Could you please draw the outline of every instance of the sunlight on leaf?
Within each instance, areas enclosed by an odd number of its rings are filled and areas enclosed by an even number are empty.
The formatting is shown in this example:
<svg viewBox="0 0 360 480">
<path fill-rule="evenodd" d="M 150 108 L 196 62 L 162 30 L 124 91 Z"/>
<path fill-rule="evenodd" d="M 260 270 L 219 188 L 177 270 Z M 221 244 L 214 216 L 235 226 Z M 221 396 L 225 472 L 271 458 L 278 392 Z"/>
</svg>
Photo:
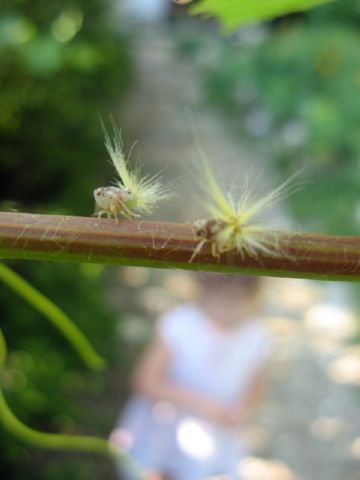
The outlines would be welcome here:
<svg viewBox="0 0 360 480">
<path fill-rule="evenodd" d="M 298 12 L 306 10 L 322 4 L 328 3 L 334 0 L 240 0 L 225 0 L 221 1 L 215 0 L 202 0 L 191 8 L 191 14 L 204 14 L 207 16 L 214 16 L 218 18 L 226 30 L 230 31 L 247 23 L 274 18 L 280 16 L 290 13 Z"/>
</svg>

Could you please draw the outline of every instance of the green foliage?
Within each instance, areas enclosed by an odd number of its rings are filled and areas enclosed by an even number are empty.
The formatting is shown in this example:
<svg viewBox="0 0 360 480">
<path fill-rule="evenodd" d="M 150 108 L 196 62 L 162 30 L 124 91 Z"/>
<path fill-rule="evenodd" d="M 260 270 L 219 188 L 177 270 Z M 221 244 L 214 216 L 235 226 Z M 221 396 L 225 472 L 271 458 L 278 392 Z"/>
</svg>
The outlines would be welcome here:
<svg viewBox="0 0 360 480">
<path fill-rule="evenodd" d="M 337 0 L 330 3 L 324 8 L 315 9 L 310 12 L 309 19 L 312 22 L 318 25 L 322 22 L 326 23 L 331 22 L 358 28 L 360 17 L 360 0 Z"/>
<path fill-rule="evenodd" d="M 0 75 L 1 97 L 0 122 L 0 204 L 3 209 L 18 203 L 24 211 L 64 212 L 90 215 L 94 207 L 92 190 L 102 184 L 106 174 L 102 172 L 106 156 L 98 113 L 105 118 L 115 105 L 120 104 L 129 83 L 131 68 L 126 41 L 120 26 L 110 22 L 109 0 L 6 0 L 1 2 L 0 31 Z M 9 349 L 7 363 L 0 376 L 7 400 L 17 417 L 37 429 L 63 433 L 107 435 L 117 413 L 117 405 L 108 408 L 105 393 L 111 372 L 99 374 L 89 373 L 67 343 L 42 316 L 5 287 L 0 285 L 0 314 Z M 66 311 L 99 352 L 109 361 L 115 360 L 114 317 L 106 308 L 103 290 L 102 267 L 85 265 L 53 265 L 36 262 L 15 265 L 15 269 L 32 284 Z M 28 479 L 65 478 L 69 475 L 75 478 L 89 478 L 88 471 L 95 478 L 111 478 L 111 465 L 90 459 L 74 458 L 67 469 L 61 455 L 48 455 L 21 445 L 0 429 L 2 476 L 7 479 L 24 477 Z"/>
<path fill-rule="evenodd" d="M 2 332 L 0 329 L 0 369 L 5 364 L 7 353 L 6 343 Z"/>
<path fill-rule="evenodd" d="M 96 467 L 96 474 L 94 470 L 94 462 L 89 461 L 87 457 L 83 457 L 81 462 L 68 456 L 63 458 L 64 461 L 50 461 L 46 466 L 46 478 L 53 480 L 61 480 L 69 478 L 76 480 L 88 480 L 93 478 L 100 479 L 109 479 L 109 469 L 108 469 L 105 461 L 100 458 L 97 462 Z"/>
<path fill-rule="evenodd" d="M 37 290 L 29 283 L 4 264 L 0 262 L 0 279 L 7 286 L 12 289 L 30 305 L 48 319 L 69 342 L 73 349 L 78 352 L 80 357 L 88 368 L 95 370 L 100 370 L 104 368 L 105 364 L 104 359 L 99 356 L 93 348 L 91 344 L 63 310 L 56 305 L 47 297 Z M 0 345 L 2 335 L 0 331 Z"/>
<path fill-rule="evenodd" d="M 227 30 L 233 30 L 241 25 L 262 20 L 270 19 L 290 13 L 299 12 L 327 3 L 333 0 L 250 0 L 225 0 L 221 1 L 215 0 L 202 0 L 191 9 L 192 14 L 204 14 L 217 17 L 222 23 Z"/>
<path fill-rule="evenodd" d="M 2 324 L 9 350 L 7 363 L 1 378 L 8 402 L 15 414 L 24 422 L 38 429 L 61 433 L 107 435 L 112 425 L 116 411 L 107 411 L 104 405 L 109 372 L 99 374 L 89 373 L 76 354 L 58 332 L 45 322 L 41 315 L 24 302 L 19 302 L 17 296 L 2 288 L 0 292 L 0 314 L 3 320 Z M 114 316 L 105 308 L 101 292 L 103 268 L 97 266 L 65 264 L 55 268 L 50 264 L 37 262 L 36 268 L 31 263 L 22 268 L 22 275 L 31 278 L 32 283 L 46 294 L 51 295 L 58 305 L 65 306 L 76 323 L 106 359 L 115 361 Z M 8 433 L 0 431 L 0 441 L 2 448 L 2 464 L 14 474 L 18 475 L 31 465 L 31 459 L 26 457 L 24 449 L 18 446 L 18 441 L 12 439 Z M 46 476 L 47 462 L 43 460 L 34 478 L 51 478 Z"/>
<path fill-rule="evenodd" d="M 0 23 L 0 81 L 2 96 L 2 106 L 0 114 L 0 178 L 7 178 L 1 188 L 1 200 L 20 202 L 26 206 L 21 209 L 35 208 L 39 203 L 57 204 L 56 210 L 84 214 L 90 214 L 93 207 L 92 188 L 97 186 L 99 166 L 105 156 L 98 114 L 105 115 L 122 96 L 129 81 L 130 68 L 124 36 L 112 29 L 106 16 L 106 2 L 78 0 L 63 2 L 59 0 L 51 2 L 36 0 L 17 2 L 6 1 L 2 8 Z"/>
</svg>

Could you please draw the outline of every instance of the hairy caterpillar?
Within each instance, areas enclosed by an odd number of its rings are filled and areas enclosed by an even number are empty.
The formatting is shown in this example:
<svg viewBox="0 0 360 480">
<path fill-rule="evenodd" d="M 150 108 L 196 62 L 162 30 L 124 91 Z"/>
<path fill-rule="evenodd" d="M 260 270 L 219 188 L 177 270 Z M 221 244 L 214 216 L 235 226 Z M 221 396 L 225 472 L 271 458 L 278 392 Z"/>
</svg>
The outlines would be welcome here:
<svg viewBox="0 0 360 480">
<path fill-rule="evenodd" d="M 271 254 L 276 254 L 278 250 L 278 233 L 261 222 L 259 218 L 272 204 L 298 189 L 298 185 L 294 185 L 292 181 L 297 174 L 293 175 L 279 186 L 268 193 L 257 198 L 253 194 L 249 186 L 248 178 L 237 192 L 234 187 L 230 191 L 226 192 L 221 188 L 203 152 L 198 146 L 203 172 L 199 183 L 205 195 L 203 203 L 209 217 L 199 219 L 193 222 L 194 229 L 199 242 L 191 257 L 190 262 L 199 254 L 205 243 L 210 242 L 212 255 L 216 257 L 223 253 L 230 251 L 236 251 L 242 255 L 255 257 L 261 252 Z"/>
<path fill-rule="evenodd" d="M 95 210 L 94 214 L 100 218 L 103 214 L 110 218 L 114 217 L 117 223 L 121 215 L 127 218 L 138 217 L 142 214 L 151 214 L 159 201 L 171 196 L 168 187 L 164 187 L 161 182 L 158 174 L 152 176 L 148 175 L 142 176 L 139 166 L 132 171 L 129 169 L 128 162 L 123 152 L 121 134 L 114 121 L 112 121 L 114 135 L 112 141 L 104 126 L 103 127 L 105 138 L 105 145 L 116 171 L 118 178 L 113 186 L 100 187 L 94 190 L 95 206 Z"/>
</svg>

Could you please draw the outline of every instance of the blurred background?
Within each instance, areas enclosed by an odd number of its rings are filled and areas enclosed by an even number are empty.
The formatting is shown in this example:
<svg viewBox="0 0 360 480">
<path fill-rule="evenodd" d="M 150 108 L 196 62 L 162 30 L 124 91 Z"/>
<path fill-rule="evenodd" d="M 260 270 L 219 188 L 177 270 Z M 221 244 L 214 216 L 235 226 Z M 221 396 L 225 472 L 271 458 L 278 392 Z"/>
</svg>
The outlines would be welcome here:
<svg viewBox="0 0 360 480">
<path fill-rule="evenodd" d="M 189 16 L 187 9 L 163 0 L 2 0 L 0 7 L 0 210 L 91 215 L 93 211 L 93 188 L 109 184 L 115 177 L 104 148 L 99 116 L 106 121 L 111 113 L 122 128 L 126 151 L 138 139 L 135 155 L 149 172 L 162 170 L 165 180 L 176 180 L 178 196 L 161 207 L 154 217 L 177 221 L 190 221 L 202 215 L 201 208 L 193 205 L 195 160 L 194 133 L 199 137 L 210 160 L 225 181 L 250 170 L 259 190 L 272 187 L 298 170 L 303 188 L 283 202 L 273 213 L 275 227 L 289 225 L 298 230 L 358 235 L 360 219 L 360 135 L 360 68 L 359 41 L 360 1 L 340 0 L 309 12 L 239 29 L 231 35 L 223 35 L 215 21 Z M 108 435 L 129 392 L 129 371 L 150 337 L 154 319 L 174 303 L 192 298 L 192 278 L 180 271 L 151 271 L 138 268 L 105 268 L 99 265 L 55 264 L 40 262 L 11 262 L 11 266 L 61 307 L 74 319 L 111 366 L 103 374 L 88 373 L 63 339 L 45 320 L 2 285 L 0 289 L 0 319 L 11 353 L 1 379 L 10 405 L 18 416 L 34 428 L 61 432 Z M 270 388 L 264 405 L 246 434 L 254 455 L 244 465 L 244 480 L 291 479 L 360 480 L 360 419 L 359 415 L 360 353 L 358 329 L 359 289 L 356 285 L 281 279 L 267 281 L 263 320 L 276 339 Z M 116 478 L 112 465 L 101 459 L 86 456 L 43 452 L 25 447 L 0 430 L 1 471 L 5 479 L 59 479 Z"/>
</svg>

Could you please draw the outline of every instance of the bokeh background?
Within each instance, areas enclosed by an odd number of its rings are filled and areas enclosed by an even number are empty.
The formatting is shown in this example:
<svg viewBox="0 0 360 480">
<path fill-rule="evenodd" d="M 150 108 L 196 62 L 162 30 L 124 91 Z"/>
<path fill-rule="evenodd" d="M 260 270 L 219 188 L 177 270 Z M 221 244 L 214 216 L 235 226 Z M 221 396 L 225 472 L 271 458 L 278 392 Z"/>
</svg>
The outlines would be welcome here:
<svg viewBox="0 0 360 480">
<path fill-rule="evenodd" d="M 260 193 L 297 171 L 302 188 L 271 213 L 274 226 L 289 225 L 298 230 L 358 235 L 360 219 L 360 55 L 360 1 L 339 0 L 309 12 L 243 28 L 225 37 L 215 21 L 191 17 L 186 9 L 161 0 L 52 0 L 3 0 L 0 6 L 0 204 L 1 210 L 86 215 L 93 213 L 93 188 L 111 183 L 114 173 L 105 153 L 99 116 L 106 121 L 111 113 L 121 127 L 127 150 L 138 139 L 135 155 L 149 172 L 161 170 L 166 181 L 175 181 L 176 196 L 161 207 L 154 217 L 184 222 L 201 217 L 201 208 L 194 204 L 196 165 L 194 134 L 200 139 L 211 162 L 224 181 L 250 172 Z M 1 284 L 0 291 L 0 319 L 11 352 L 1 379 L 9 403 L 20 418 L 33 427 L 58 432 L 108 435 L 129 392 L 129 371 L 150 337 L 154 320 L 174 303 L 193 298 L 193 278 L 183 272 L 37 262 L 10 262 L 11 266 L 61 307 L 74 319 L 111 366 L 102 374 L 89 373 L 59 334 L 37 313 Z M 263 309 L 264 321 L 277 341 L 271 371 L 271 384 L 263 407 L 246 432 L 253 454 L 244 467 L 244 480 L 343 479 L 360 480 L 360 458 L 360 353 L 358 329 L 359 289 L 356 285 L 273 278 L 267 281 Z M 0 429 L 1 473 L 7 479 L 117 478 L 111 463 L 91 456 L 43 452 L 25 447 Z"/>
</svg>

